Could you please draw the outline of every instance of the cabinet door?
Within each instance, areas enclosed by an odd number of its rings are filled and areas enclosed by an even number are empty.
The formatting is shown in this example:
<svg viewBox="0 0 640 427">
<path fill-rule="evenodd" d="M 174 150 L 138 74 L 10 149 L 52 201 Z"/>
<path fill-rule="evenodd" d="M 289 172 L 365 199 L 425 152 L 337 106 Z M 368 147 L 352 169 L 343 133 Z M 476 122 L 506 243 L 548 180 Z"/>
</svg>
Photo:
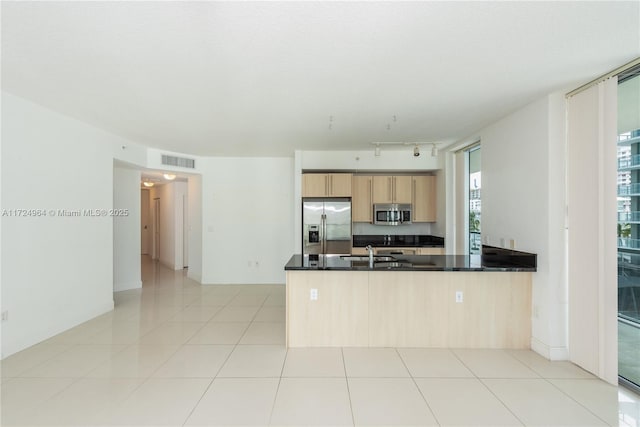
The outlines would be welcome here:
<svg viewBox="0 0 640 427">
<path fill-rule="evenodd" d="M 354 175 L 352 181 L 352 222 L 366 222 L 371 223 L 373 220 L 372 193 L 372 176 L 364 176 Z"/>
<path fill-rule="evenodd" d="M 394 186 L 393 197 L 393 203 L 406 204 L 412 204 L 412 176 L 394 176 L 393 179 Z"/>
<path fill-rule="evenodd" d="M 412 208 L 413 222 L 436 222 L 436 217 L 435 176 L 414 176 L 412 179 L 413 193 Z"/>
<path fill-rule="evenodd" d="M 373 176 L 373 194 L 372 198 L 374 204 L 383 203 L 393 203 L 393 176 Z"/>
<path fill-rule="evenodd" d="M 328 186 L 328 178 L 327 174 L 302 174 L 302 197 L 324 197 L 328 196 L 327 190 Z"/>
<path fill-rule="evenodd" d="M 328 174 L 328 189 L 327 193 L 333 197 L 352 197 L 352 174 L 344 173 L 339 173 L 335 174 Z"/>
</svg>

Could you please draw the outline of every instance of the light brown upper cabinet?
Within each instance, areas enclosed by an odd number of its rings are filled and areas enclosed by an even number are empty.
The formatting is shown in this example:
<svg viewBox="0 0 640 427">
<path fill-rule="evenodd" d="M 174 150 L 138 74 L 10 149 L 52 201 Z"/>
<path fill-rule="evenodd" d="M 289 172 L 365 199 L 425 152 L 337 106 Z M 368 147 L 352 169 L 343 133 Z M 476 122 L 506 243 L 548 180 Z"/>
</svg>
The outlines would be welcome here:
<svg viewBox="0 0 640 427">
<path fill-rule="evenodd" d="M 352 174 L 344 173 L 336 173 L 324 174 L 308 173 L 302 175 L 302 197 L 350 197 L 352 194 L 351 190 L 352 180 Z"/>
<path fill-rule="evenodd" d="M 354 175 L 352 181 L 352 222 L 365 222 L 372 223 L 373 221 L 372 190 L 373 183 L 372 176 Z"/>
<path fill-rule="evenodd" d="M 436 222 L 436 176 L 412 176 L 412 221 L 415 222 Z"/>
<path fill-rule="evenodd" d="M 384 203 L 399 203 L 408 204 L 412 203 L 412 176 L 373 176 L 373 204 Z"/>
</svg>

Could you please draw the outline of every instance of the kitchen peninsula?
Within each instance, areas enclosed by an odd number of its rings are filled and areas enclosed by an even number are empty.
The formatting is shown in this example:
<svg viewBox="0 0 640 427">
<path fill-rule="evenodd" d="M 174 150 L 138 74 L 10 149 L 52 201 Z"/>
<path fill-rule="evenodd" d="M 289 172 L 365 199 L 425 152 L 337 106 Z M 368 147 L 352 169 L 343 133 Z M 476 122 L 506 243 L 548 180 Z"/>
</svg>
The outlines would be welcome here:
<svg viewBox="0 0 640 427">
<path fill-rule="evenodd" d="M 382 257 L 371 268 L 367 257 L 328 255 L 294 255 L 286 265 L 286 335 L 288 347 L 344 346 L 393 347 L 507 348 L 520 349 L 530 348 L 531 326 L 531 292 L 532 272 L 536 271 L 536 255 L 527 253 L 484 246 L 482 255 L 461 256 L 447 255 L 394 255 Z"/>
</svg>

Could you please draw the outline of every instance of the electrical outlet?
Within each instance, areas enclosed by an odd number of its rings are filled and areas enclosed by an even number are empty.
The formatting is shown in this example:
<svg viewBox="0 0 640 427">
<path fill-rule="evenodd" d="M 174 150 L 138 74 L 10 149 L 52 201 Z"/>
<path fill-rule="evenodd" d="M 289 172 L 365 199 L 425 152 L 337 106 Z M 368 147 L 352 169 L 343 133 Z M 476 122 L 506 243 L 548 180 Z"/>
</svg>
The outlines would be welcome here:
<svg viewBox="0 0 640 427">
<path fill-rule="evenodd" d="M 1 321 L 3 322 L 8 321 L 8 310 L 4 310 L 6 311 L 2 311 L 1 317 Z"/>
<path fill-rule="evenodd" d="M 510 249 L 515 249 L 516 244 L 515 243 L 515 239 L 510 239 L 509 241 L 509 245 Z"/>
<path fill-rule="evenodd" d="M 310 291 L 310 300 L 312 301 L 316 301 L 318 298 L 318 289 L 314 288 L 313 287 Z"/>
<path fill-rule="evenodd" d="M 505 240 L 504 238 L 500 238 L 500 246 L 501 248 L 505 248 Z"/>
<path fill-rule="evenodd" d="M 463 292 L 461 291 L 456 291 L 455 298 L 455 302 L 458 303 L 462 303 L 463 301 Z"/>
</svg>

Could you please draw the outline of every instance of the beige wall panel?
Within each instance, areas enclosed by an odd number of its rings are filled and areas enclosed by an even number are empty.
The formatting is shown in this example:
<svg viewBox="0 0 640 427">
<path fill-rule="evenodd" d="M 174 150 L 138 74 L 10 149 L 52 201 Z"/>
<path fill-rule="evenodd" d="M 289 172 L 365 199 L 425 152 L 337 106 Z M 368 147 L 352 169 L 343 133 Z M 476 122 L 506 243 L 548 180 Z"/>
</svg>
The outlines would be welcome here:
<svg viewBox="0 0 640 427">
<path fill-rule="evenodd" d="M 369 340 L 371 346 L 378 347 L 390 346 L 399 347 L 445 347 L 447 343 L 447 305 L 442 303 L 446 297 L 448 280 L 447 273 L 435 272 L 382 272 L 371 274 L 369 286 L 370 317 Z"/>
<path fill-rule="evenodd" d="M 325 346 L 368 346 L 368 272 L 354 272 L 322 271 L 304 272 L 288 271 L 287 276 L 287 330 L 289 347 Z M 314 301 L 309 300 L 312 287 L 318 290 L 318 299 Z"/>
</svg>

